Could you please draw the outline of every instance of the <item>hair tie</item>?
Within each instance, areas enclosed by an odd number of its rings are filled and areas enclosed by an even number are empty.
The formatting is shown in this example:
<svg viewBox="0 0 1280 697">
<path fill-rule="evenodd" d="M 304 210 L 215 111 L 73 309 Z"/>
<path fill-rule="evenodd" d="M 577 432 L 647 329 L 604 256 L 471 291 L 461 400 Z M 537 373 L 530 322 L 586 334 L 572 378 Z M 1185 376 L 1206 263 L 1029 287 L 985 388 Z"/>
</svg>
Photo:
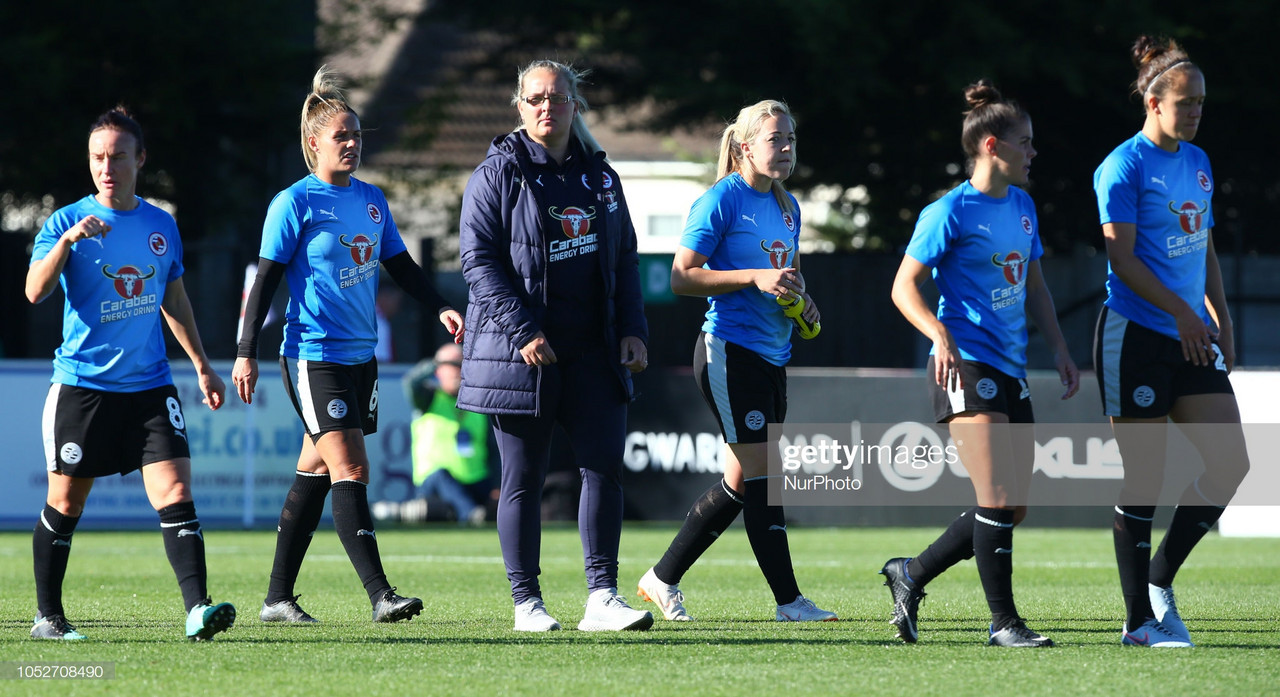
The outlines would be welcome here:
<svg viewBox="0 0 1280 697">
<path fill-rule="evenodd" d="M 1172 63 L 1157 73 L 1149 82 L 1147 87 L 1144 91 L 1144 95 L 1149 92 L 1152 86 L 1166 73 L 1172 69 L 1182 64 L 1191 62 L 1189 58 L 1183 58 Z"/>
</svg>

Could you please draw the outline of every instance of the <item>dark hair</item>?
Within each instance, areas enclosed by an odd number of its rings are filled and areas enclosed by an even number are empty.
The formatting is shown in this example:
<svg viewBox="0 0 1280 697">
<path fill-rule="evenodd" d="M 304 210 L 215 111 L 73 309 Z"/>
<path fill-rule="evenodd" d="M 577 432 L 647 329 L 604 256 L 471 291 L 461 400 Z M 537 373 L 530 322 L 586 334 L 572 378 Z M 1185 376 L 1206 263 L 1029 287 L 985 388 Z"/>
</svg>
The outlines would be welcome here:
<svg viewBox="0 0 1280 697">
<path fill-rule="evenodd" d="M 1171 72 L 1189 70 L 1199 70 L 1198 66 L 1191 62 L 1188 55 L 1176 41 L 1172 39 L 1153 37 L 1149 35 L 1140 35 L 1131 48 L 1131 58 L 1139 73 L 1134 84 L 1134 93 L 1141 96 L 1149 93 L 1160 98 L 1167 87 L 1167 80 L 1162 79 Z"/>
<path fill-rule="evenodd" d="M 145 146 L 141 127 L 132 116 L 124 105 L 117 105 L 116 107 L 100 115 L 91 126 L 89 130 L 90 135 L 99 130 L 107 129 L 119 131 L 133 135 L 137 146 L 137 154 L 145 150 Z"/>
<path fill-rule="evenodd" d="M 962 131 L 962 146 L 967 157 L 967 170 L 972 173 L 973 163 L 980 152 L 980 143 L 987 136 L 1002 138 L 1011 130 L 1029 119 L 1029 115 L 1016 101 L 1004 99 L 999 91 L 987 79 L 981 79 L 965 88 L 964 95 L 969 108 L 965 113 Z"/>
</svg>

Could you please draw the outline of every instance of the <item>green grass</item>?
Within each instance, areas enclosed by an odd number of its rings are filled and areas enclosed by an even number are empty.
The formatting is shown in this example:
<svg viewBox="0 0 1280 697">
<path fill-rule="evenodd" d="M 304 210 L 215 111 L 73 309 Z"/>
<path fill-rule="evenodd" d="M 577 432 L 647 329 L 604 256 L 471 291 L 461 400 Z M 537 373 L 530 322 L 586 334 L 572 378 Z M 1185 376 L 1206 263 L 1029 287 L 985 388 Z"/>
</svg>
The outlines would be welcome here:
<svg viewBox="0 0 1280 697">
<path fill-rule="evenodd" d="M 549 609 L 569 630 L 533 636 L 514 634 L 509 593 L 494 529 L 382 530 L 379 539 L 389 577 L 403 592 L 425 598 L 426 612 L 409 623 L 373 625 L 366 596 L 330 528 L 319 531 L 298 583 L 302 605 L 324 624 L 306 627 L 266 625 L 256 619 L 267 583 L 275 535 L 265 532 L 207 531 L 210 584 L 215 600 L 234 602 L 241 613 L 236 626 L 212 643 L 192 644 L 183 639 L 181 601 L 158 533 L 77 533 L 65 590 L 69 618 L 90 639 L 79 643 L 37 642 L 27 638 L 35 606 L 28 533 L 0 533 L 0 662 L 115 662 L 115 680 L 48 682 L 0 680 L 0 695 L 40 694 L 215 695 L 623 695 L 898 694 L 1275 694 L 1280 677 L 1280 540 L 1208 537 L 1178 576 L 1179 601 L 1198 647 L 1181 652 L 1120 647 L 1122 608 L 1109 530 L 1019 530 L 1014 584 L 1021 612 L 1060 645 L 1050 650 L 1005 650 L 983 646 L 987 613 L 973 561 L 965 562 L 932 583 L 921 611 L 921 643 L 910 647 L 893 638 L 887 592 L 876 573 L 886 558 L 919 552 L 940 529 L 792 529 L 790 539 L 801 589 L 821 606 L 839 613 L 840 622 L 794 625 L 773 622 L 773 602 L 740 527 L 734 526 L 683 580 L 687 606 L 697 622 L 676 624 L 660 620 L 650 632 L 605 635 L 574 632 L 585 597 L 578 535 L 574 528 L 549 527 L 544 534 L 542 586 Z M 662 553 L 676 528 L 627 524 L 622 543 L 621 590 L 634 600 L 634 582 Z"/>
</svg>

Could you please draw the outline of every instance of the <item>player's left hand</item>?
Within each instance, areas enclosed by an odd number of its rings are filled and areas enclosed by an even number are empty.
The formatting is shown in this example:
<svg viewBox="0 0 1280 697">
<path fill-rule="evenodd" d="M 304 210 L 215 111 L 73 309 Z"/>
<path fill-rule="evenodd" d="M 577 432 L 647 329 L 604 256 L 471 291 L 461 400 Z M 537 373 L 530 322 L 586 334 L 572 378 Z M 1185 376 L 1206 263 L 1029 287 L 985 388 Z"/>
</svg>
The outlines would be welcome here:
<svg viewBox="0 0 1280 697">
<path fill-rule="evenodd" d="M 453 337 L 455 344 L 460 344 L 463 342 L 465 329 L 463 316 L 457 311 L 450 307 L 446 307 L 439 313 L 439 320 L 445 327 Z"/>
<path fill-rule="evenodd" d="M 820 322 L 821 315 L 816 305 L 811 296 L 802 291 L 801 295 L 805 303 L 805 308 L 802 314 L 802 318 L 812 326 Z"/>
<path fill-rule="evenodd" d="M 232 380 L 237 389 L 237 394 L 245 404 L 251 404 L 258 377 L 258 361 L 252 358 L 238 357 L 233 365 Z"/>
<path fill-rule="evenodd" d="M 620 360 L 621 364 L 633 373 L 638 373 L 646 369 L 648 365 L 648 352 L 644 342 L 634 336 L 622 337 L 620 344 L 621 352 Z"/>
</svg>

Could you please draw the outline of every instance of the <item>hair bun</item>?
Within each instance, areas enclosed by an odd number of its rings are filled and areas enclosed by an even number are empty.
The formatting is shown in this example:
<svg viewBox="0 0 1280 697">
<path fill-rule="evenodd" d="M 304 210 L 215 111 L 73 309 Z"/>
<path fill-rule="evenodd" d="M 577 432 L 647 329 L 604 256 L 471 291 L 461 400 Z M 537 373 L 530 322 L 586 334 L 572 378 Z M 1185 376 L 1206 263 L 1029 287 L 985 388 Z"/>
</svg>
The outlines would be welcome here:
<svg viewBox="0 0 1280 697">
<path fill-rule="evenodd" d="M 1140 68 L 1174 47 L 1171 41 L 1161 41 L 1155 37 L 1144 34 L 1137 38 L 1131 49 L 1131 58 L 1135 67 Z"/>
<path fill-rule="evenodd" d="M 964 97 L 971 111 L 992 104 L 997 104 L 1003 102 L 1002 94 L 987 79 L 982 79 L 965 87 Z"/>
</svg>

